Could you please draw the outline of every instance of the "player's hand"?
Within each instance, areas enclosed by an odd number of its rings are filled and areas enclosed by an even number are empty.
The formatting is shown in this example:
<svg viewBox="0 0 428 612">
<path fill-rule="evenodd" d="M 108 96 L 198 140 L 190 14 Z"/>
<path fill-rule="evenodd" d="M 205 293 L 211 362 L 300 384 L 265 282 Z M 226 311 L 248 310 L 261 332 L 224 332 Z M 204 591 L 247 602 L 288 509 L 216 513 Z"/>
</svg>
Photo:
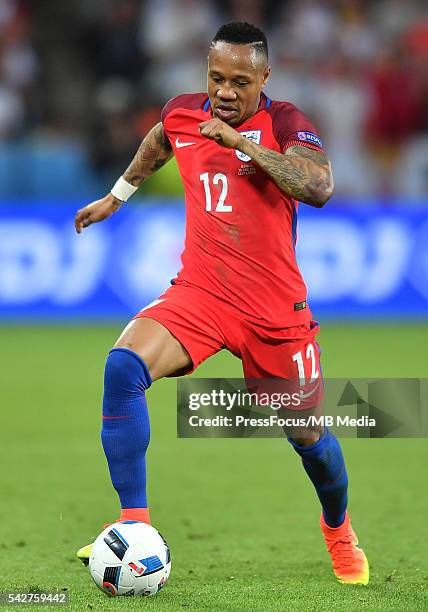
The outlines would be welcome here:
<svg viewBox="0 0 428 612">
<path fill-rule="evenodd" d="M 236 130 L 218 118 L 216 118 L 203 122 L 199 125 L 201 135 L 207 138 L 215 141 L 220 145 L 226 148 L 237 149 L 242 137 Z"/>
<path fill-rule="evenodd" d="M 116 198 L 111 193 L 103 198 L 92 203 L 77 211 L 75 218 L 75 228 L 77 233 L 80 234 L 83 228 L 85 228 L 94 223 L 100 222 L 110 217 L 121 206 L 122 202 Z"/>
</svg>

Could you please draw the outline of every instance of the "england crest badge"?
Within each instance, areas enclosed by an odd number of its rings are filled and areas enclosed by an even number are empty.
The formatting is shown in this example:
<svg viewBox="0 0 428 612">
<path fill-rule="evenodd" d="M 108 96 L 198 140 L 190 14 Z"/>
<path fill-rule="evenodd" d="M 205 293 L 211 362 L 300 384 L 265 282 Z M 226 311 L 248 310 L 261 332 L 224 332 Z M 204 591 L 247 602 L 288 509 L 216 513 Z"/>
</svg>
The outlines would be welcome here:
<svg viewBox="0 0 428 612">
<path fill-rule="evenodd" d="M 253 130 L 247 131 L 238 132 L 250 140 L 256 143 L 256 144 L 260 144 L 261 140 L 261 130 Z M 245 154 L 238 150 L 235 151 L 235 152 L 238 159 L 243 162 L 247 162 L 251 161 L 251 157 Z"/>
</svg>

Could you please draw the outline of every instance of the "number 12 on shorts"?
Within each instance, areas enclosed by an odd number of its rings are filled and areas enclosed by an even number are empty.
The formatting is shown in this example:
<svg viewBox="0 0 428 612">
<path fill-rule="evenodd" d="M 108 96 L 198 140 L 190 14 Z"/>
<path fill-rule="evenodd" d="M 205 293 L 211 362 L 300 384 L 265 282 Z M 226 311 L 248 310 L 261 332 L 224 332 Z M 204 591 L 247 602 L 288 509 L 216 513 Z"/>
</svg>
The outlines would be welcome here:
<svg viewBox="0 0 428 612">
<path fill-rule="evenodd" d="M 314 345 L 311 343 L 309 343 L 306 348 L 305 356 L 307 361 L 311 360 L 311 374 L 310 379 L 311 381 L 319 378 L 319 371 L 317 367 L 315 351 Z M 304 363 L 303 358 L 302 351 L 299 351 L 293 355 L 292 359 L 297 365 L 299 380 L 299 384 L 303 386 L 306 382 L 305 375 Z"/>
<path fill-rule="evenodd" d="M 215 212 L 232 212 L 232 205 L 224 203 L 227 196 L 228 188 L 228 181 L 226 175 L 217 172 L 213 177 L 212 182 L 215 187 L 221 183 L 221 192 L 215 208 Z M 205 210 L 210 212 L 212 209 L 212 199 L 209 172 L 201 173 L 199 179 L 203 182 L 204 187 L 206 202 Z"/>
</svg>

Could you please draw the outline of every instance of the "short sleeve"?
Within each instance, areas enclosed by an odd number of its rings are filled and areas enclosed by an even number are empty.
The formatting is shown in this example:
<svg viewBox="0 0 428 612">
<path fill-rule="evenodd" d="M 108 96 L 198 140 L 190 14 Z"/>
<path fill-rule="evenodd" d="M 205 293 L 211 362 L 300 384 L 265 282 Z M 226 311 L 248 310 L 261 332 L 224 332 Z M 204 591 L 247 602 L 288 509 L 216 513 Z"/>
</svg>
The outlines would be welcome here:
<svg viewBox="0 0 428 612">
<path fill-rule="evenodd" d="M 322 142 L 312 122 L 298 109 L 294 106 L 288 103 L 277 102 L 272 105 L 272 126 L 274 135 L 283 153 L 291 146 L 302 146 L 317 150 L 323 150 Z"/>
<path fill-rule="evenodd" d="M 197 93 L 193 94 L 182 94 L 170 99 L 161 110 L 161 120 L 163 125 L 169 114 L 176 110 L 182 109 L 185 110 L 193 110 L 202 109 L 208 99 L 207 93 Z"/>
<path fill-rule="evenodd" d="M 161 120 L 163 124 L 165 120 L 170 111 L 176 107 L 177 105 L 176 103 L 177 97 L 170 99 L 164 106 L 161 111 Z"/>
</svg>

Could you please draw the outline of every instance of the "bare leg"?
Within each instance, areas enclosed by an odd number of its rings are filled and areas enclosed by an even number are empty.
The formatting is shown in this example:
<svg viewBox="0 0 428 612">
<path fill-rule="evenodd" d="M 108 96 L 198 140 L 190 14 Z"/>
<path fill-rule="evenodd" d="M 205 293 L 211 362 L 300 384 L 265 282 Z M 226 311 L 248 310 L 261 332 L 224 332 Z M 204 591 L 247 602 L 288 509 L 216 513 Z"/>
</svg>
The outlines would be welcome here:
<svg viewBox="0 0 428 612">
<path fill-rule="evenodd" d="M 181 344 L 163 325 L 156 321 L 147 317 L 143 317 L 131 321 L 124 330 L 115 345 L 115 348 L 126 348 L 135 352 L 143 359 L 149 370 L 152 381 L 185 370 L 191 366 L 192 362 L 186 350 Z"/>
</svg>

